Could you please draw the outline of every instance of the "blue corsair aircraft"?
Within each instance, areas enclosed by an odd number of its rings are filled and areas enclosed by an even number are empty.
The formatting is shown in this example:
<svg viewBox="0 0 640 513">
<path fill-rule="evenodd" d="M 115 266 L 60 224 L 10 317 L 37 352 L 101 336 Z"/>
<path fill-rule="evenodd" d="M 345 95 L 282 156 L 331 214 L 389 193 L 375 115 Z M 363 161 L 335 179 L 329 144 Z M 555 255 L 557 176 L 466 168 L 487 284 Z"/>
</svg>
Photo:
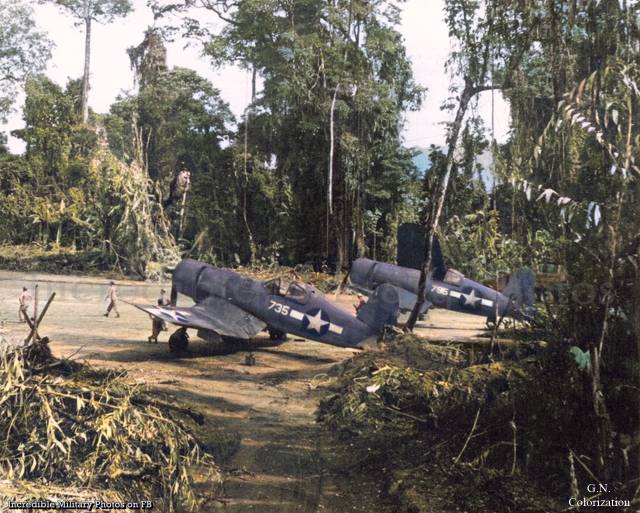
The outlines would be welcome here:
<svg viewBox="0 0 640 513">
<path fill-rule="evenodd" d="M 432 250 L 433 269 L 428 277 L 425 292 L 425 301 L 422 306 L 421 314 L 425 314 L 430 308 L 442 308 L 482 316 L 493 322 L 497 319 L 506 316 L 522 320 L 531 320 L 534 293 L 535 277 L 529 269 L 518 270 L 511 277 L 507 286 L 502 293 L 467 278 L 457 270 L 446 268 L 437 238 L 435 238 Z M 399 298 L 399 307 L 402 312 L 411 311 L 416 304 L 420 271 L 359 257 L 353 264 L 349 274 L 349 287 L 370 297 L 374 296 L 381 286 L 394 288 Z"/>
<path fill-rule="evenodd" d="M 281 339 L 288 333 L 316 341 L 344 347 L 361 348 L 375 342 L 385 325 L 396 325 L 399 309 L 399 301 L 395 286 L 380 284 L 372 294 L 369 301 L 360 308 L 356 316 L 336 306 L 313 286 L 293 281 L 285 291 L 281 290 L 281 282 L 279 278 L 267 281 L 254 280 L 229 270 L 219 268 L 186 258 L 178 264 L 173 274 L 170 306 L 133 305 L 153 316 L 181 327 L 169 337 L 169 347 L 172 352 L 181 352 L 187 349 L 189 339 L 186 328 L 196 329 L 199 337 L 210 341 L 231 341 L 252 339 L 258 332 L 267 329 L 272 339 Z M 192 307 L 177 307 L 176 302 L 178 293 L 189 296 L 195 303 Z"/>
</svg>

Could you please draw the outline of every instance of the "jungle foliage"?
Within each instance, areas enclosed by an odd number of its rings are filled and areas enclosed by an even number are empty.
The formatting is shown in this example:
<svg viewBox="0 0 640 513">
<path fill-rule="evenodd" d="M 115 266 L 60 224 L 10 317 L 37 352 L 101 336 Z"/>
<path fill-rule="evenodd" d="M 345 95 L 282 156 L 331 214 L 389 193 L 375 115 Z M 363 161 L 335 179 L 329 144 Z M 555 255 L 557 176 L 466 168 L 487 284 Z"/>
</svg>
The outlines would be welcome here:
<svg viewBox="0 0 640 513">
<path fill-rule="evenodd" d="M 558 477 L 573 494 L 587 478 L 619 483 L 618 492 L 637 504 L 640 469 L 639 419 L 640 291 L 638 167 L 639 143 L 638 83 L 639 7 L 638 2 L 469 2 L 452 0 L 446 3 L 447 20 L 456 45 L 448 65 L 453 77 L 451 105 L 457 114 L 449 129 L 449 151 L 433 161 L 437 165 L 425 185 L 434 201 L 423 209 L 423 219 L 431 234 L 440 231 L 447 244 L 449 256 L 473 276 L 484 278 L 521 263 L 540 268 L 545 262 L 566 268 L 566 283 L 558 284 L 557 294 L 546 293 L 536 320 L 556 359 L 543 359 L 543 373 L 559 385 L 549 406 L 524 416 L 531 421 L 540 417 L 567 436 L 546 447 L 548 465 L 542 473 Z M 469 148 L 468 131 L 477 94 L 498 89 L 510 102 L 513 126 L 510 139 L 502 146 L 492 142 L 496 183 L 488 195 L 478 195 L 483 207 L 474 206 L 474 195 L 456 185 L 465 169 L 460 147 Z M 589 422 L 590 430 L 573 417 L 578 410 Z M 515 416 L 521 407 L 513 395 L 512 404 Z M 412 392 L 423 386 L 406 380 Z M 518 447 L 527 447 L 526 432 Z M 573 362 L 566 363 L 566 354 L 572 355 Z M 552 410 L 566 408 L 560 416 Z"/>
<path fill-rule="evenodd" d="M 74 245 L 80 250 L 104 249 L 106 263 L 119 263 L 126 271 L 140 273 L 146 266 L 128 260 L 156 260 L 157 251 L 135 256 L 117 244 L 114 232 L 126 208 L 104 176 L 93 176 L 90 168 L 105 156 L 104 140 L 108 140 L 108 152 L 126 166 L 138 165 L 148 176 L 151 203 L 165 207 L 152 214 L 151 226 L 169 222 L 172 236 L 188 254 L 223 264 L 264 263 L 296 264 L 304 261 L 318 268 L 343 268 L 356 256 L 373 252 L 379 257 L 394 258 L 395 233 L 400 222 L 415 219 L 415 207 L 420 201 L 420 183 L 408 150 L 403 148 L 400 136 L 404 110 L 419 107 L 424 90 L 414 83 L 397 25 L 400 11 L 394 4 L 358 2 L 330 5 L 314 1 L 293 6 L 246 1 L 226 14 L 235 18 L 219 35 L 202 32 L 189 20 L 191 33 L 204 40 L 206 52 L 216 64 L 236 62 L 254 72 L 253 100 L 238 123 L 214 86 L 191 70 L 167 67 L 164 40 L 169 30 L 150 28 L 139 45 L 128 50 L 138 87 L 136 92 L 117 100 L 106 115 L 93 114 L 87 123 L 82 123 L 83 82 L 72 82 L 63 90 L 40 75 L 29 79 L 24 115 L 26 127 L 16 134 L 28 144 L 25 158 L 6 156 L 8 190 L 16 190 L 4 208 L 13 217 L 2 238 L 5 242 Z M 182 198 L 175 194 L 176 173 L 184 166 L 192 173 L 189 193 Z M 278 42 L 276 46 L 262 37 L 269 26 Z M 173 4 L 164 11 L 156 7 L 159 16 L 182 6 Z M 256 76 L 262 83 L 261 91 L 255 89 Z M 107 157 L 106 168 L 114 163 Z"/>
<path fill-rule="evenodd" d="M 400 511 L 417 512 L 461 510 L 540 513 L 561 510 L 569 487 L 566 481 L 558 478 L 558 470 L 568 462 L 567 445 L 586 446 L 594 440 L 589 426 L 594 417 L 583 414 L 590 400 L 582 393 L 585 380 L 568 353 L 520 344 L 487 357 L 491 352 L 478 341 L 465 345 L 454 342 L 433 344 L 412 335 L 405 335 L 387 343 L 384 352 L 358 355 L 334 368 L 322 385 L 329 391 L 320 404 L 317 417 L 338 437 L 349 442 L 354 468 L 365 468 L 378 475 Z M 591 476 L 579 467 L 572 476 L 581 482 Z M 566 409 L 567 402 L 576 407 Z"/>
<path fill-rule="evenodd" d="M 92 113 L 82 122 L 82 83 L 73 79 L 63 88 L 40 74 L 26 78 L 25 128 L 15 133 L 27 144 L 22 157 L 0 151 L 1 242 L 65 246 L 102 254 L 105 264 L 146 276 L 183 254 L 222 264 L 309 264 L 316 269 L 340 269 L 361 254 L 393 261 L 397 226 L 404 221 L 422 221 L 429 237 L 439 232 L 449 263 L 477 279 L 488 281 L 523 264 L 538 270 L 549 264 L 566 269 L 566 280 L 558 294 L 545 296 L 539 306 L 537 328 L 561 363 L 554 378 L 568 386 L 557 391 L 555 404 L 569 415 L 558 420 L 549 410 L 534 413 L 564 426 L 581 407 L 594 428 L 590 439 L 564 437 L 553 449 L 548 472 L 570 487 L 576 475 L 568 461 L 587 467 L 598 480 L 625 483 L 624 493 L 633 498 L 640 473 L 640 204 L 638 193 L 640 141 L 639 3 L 634 0 L 444 1 L 444 15 L 453 47 L 447 68 L 451 76 L 451 96 L 442 107 L 451 111 L 446 148 L 431 148 L 431 168 L 419 177 L 401 138 L 404 112 L 420 107 L 425 92 L 414 80 L 398 26 L 401 4 L 389 0 L 153 1 L 156 19 L 178 24 L 199 43 L 214 66 L 234 63 L 246 70 L 251 89 L 248 108 L 235 120 L 215 85 L 187 69 L 167 67 L 165 39 L 178 26 L 149 29 L 129 52 L 138 90 L 117 100 L 107 114 Z M 508 140 L 500 145 L 477 114 L 479 95 L 501 94 L 509 102 L 512 125 Z M 27 39 L 13 39 L 0 30 L 0 43 L 16 55 L 31 55 L 35 48 L 46 49 L 46 40 L 35 31 L 26 9 L 7 20 L 9 29 L 21 31 Z M 41 69 L 42 61 L 25 68 L 26 59 L 6 60 L 0 52 L 0 74 L 6 65 L 15 75 L 0 75 L 0 80 L 24 81 L 26 72 Z M 200 8 L 215 13 L 224 25 L 213 33 L 192 15 Z M 177 172 L 184 167 L 192 171 L 188 191 L 179 192 Z M 492 153 L 491 175 L 477 161 L 483 150 Z M 409 373 L 398 386 L 420 381 Z M 423 396 L 406 408 L 426 404 Z"/>
<path fill-rule="evenodd" d="M 409 152 L 402 147 L 400 136 L 405 110 L 419 107 L 423 91 L 413 80 L 410 64 L 396 26 L 399 22 L 399 7 L 392 2 L 351 1 L 330 3 L 314 0 L 290 3 L 277 1 L 205 2 L 202 6 L 220 15 L 227 25 L 219 34 L 209 34 L 190 17 L 186 28 L 205 41 L 205 50 L 215 64 L 236 62 L 253 74 L 251 102 L 242 119 L 233 145 L 233 170 L 239 181 L 245 244 L 243 259 L 265 256 L 291 262 L 324 260 L 339 268 L 349 263 L 355 254 L 363 254 L 375 233 L 380 232 L 379 240 L 395 240 L 396 224 L 412 216 L 406 207 L 409 196 L 415 195 L 417 183 Z M 392 243 L 383 253 L 391 258 L 394 249 Z M 260 91 L 256 87 L 256 78 L 263 82 Z M 177 7 L 172 3 L 161 12 Z"/>
<path fill-rule="evenodd" d="M 4 120 L 12 109 L 15 98 L 26 77 L 32 73 L 41 71 L 50 55 L 51 42 L 46 35 L 37 29 L 33 20 L 33 10 L 26 2 L 17 1 L 15 2 L 3 2 L 0 11 L 0 119 Z"/>
</svg>

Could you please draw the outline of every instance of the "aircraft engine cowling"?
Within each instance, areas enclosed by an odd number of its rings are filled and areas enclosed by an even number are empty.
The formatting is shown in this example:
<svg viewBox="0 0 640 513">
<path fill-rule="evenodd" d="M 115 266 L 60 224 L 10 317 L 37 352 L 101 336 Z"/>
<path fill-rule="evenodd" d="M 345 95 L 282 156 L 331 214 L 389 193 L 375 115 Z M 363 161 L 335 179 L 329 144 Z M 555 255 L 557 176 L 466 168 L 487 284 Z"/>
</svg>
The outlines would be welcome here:
<svg viewBox="0 0 640 513">
<path fill-rule="evenodd" d="M 175 268 L 172 279 L 174 288 L 178 293 L 183 294 L 192 298 L 195 297 L 196 291 L 197 278 L 202 270 L 206 268 L 206 264 L 190 259 L 183 259 Z"/>
<path fill-rule="evenodd" d="M 390 283 L 417 294 L 420 272 L 416 270 L 404 268 L 391 264 L 379 262 L 364 258 L 360 258 L 354 261 L 350 274 L 351 283 L 373 290 L 379 285 L 385 283 Z"/>
<path fill-rule="evenodd" d="M 223 297 L 227 297 L 226 288 L 227 280 L 237 275 L 232 271 L 223 269 L 219 269 L 207 264 L 190 259 L 184 259 L 177 265 L 173 275 L 173 286 L 176 291 L 189 297 L 198 302 L 210 296 Z"/>
</svg>

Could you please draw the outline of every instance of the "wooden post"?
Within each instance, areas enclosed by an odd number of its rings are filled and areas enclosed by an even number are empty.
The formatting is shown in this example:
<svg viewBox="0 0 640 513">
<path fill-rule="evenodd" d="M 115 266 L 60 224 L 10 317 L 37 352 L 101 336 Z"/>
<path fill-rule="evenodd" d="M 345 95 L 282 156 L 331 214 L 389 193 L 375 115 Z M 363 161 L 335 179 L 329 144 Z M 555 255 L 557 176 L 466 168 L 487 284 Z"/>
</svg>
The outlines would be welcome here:
<svg viewBox="0 0 640 513">
<path fill-rule="evenodd" d="M 35 285 L 34 300 L 34 311 L 33 316 L 35 320 L 37 318 L 38 300 L 38 288 L 39 288 L 38 284 Z"/>
<path fill-rule="evenodd" d="M 55 297 L 56 293 L 54 291 L 47 301 L 40 315 L 33 324 L 31 322 L 29 318 L 28 321 L 32 329 L 30 334 L 24 342 L 28 344 L 35 334 L 37 337 L 37 329 L 40 323 L 44 317 L 51 303 Z"/>
</svg>

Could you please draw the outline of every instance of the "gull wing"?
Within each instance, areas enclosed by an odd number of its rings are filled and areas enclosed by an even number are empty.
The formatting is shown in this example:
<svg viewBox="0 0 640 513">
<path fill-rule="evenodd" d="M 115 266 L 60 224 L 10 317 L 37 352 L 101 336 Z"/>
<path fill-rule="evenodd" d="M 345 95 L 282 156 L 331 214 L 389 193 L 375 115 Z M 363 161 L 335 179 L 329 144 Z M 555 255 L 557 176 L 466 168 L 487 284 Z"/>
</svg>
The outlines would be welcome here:
<svg viewBox="0 0 640 513">
<path fill-rule="evenodd" d="M 222 336 L 244 339 L 251 339 L 266 327 L 266 323 L 224 299 L 210 297 L 203 302 L 189 307 L 142 305 L 129 303 L 152 316 L 176 325 L 212 331 Z"/>
<path fill-rule="evenodd" d="M 412 310 L 417 300 L 417 295 L 398 286 L 387 284 L 397 292 L 399 301 L 399 307 L 401 311 Z M 368 297 L 373 296 L 375 292 L 367 288 L 352 284 L 348 284 L 347 287 Z M 431 302 L 425 301 L 420 312 L 423 313 L 431 307 Z M 380 287 L 380 284 L 376 289 Z"/>
</svg>

